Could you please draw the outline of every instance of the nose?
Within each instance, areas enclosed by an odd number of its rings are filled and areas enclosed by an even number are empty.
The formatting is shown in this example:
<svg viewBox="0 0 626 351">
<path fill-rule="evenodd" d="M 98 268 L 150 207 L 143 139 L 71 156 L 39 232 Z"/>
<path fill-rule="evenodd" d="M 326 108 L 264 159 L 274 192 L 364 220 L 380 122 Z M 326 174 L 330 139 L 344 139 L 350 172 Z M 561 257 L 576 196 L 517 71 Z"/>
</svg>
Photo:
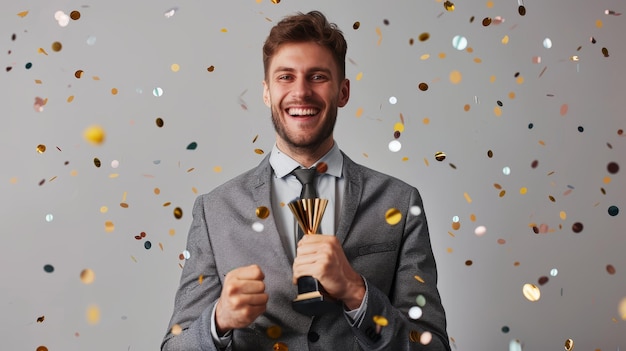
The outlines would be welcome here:
<svg viewBox="0 0 626 351">
<path fill-rule="evenodd" d="M 311 96 L 312 95 L 312 91 L 311 84 L 307 79 L 302 78 L 296 80 L 293 85 L 292 96 L 295 98 L 306 98 Z"/>
</svg>

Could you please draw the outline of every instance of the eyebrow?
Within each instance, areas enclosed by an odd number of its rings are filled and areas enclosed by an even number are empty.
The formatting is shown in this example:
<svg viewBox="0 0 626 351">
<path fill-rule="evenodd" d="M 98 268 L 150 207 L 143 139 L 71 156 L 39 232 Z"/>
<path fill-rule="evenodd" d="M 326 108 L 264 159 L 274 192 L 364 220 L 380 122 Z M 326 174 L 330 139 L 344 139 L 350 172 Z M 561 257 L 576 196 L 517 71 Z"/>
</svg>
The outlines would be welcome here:
<svg viewBox="0 0 626 351">
<path fill-rule="evenodd" d="M 331 76 L 332 76 L 332 72 L 329 68 L 321 67 L 313 67 L 309 69 L 308 68 L 307 72 L 323 72 Z M 284 66 L 280 66 L 275 69 L 274 69 L 273 73 L 282 72 L 294 72 L 297 70 L 295 69 L 290 67 Z"/>
</svg>

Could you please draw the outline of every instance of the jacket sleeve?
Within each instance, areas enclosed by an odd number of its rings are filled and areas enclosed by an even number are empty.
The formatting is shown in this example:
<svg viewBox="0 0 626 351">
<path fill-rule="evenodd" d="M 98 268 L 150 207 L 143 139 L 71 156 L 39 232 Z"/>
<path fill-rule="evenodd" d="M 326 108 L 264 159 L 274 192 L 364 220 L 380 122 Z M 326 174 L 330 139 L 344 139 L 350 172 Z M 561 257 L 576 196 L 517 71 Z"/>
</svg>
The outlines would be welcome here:
<svg viewBox="0 0 626 351">
<path fill-rule="evenodd" d="M 174 310 L 165 336 L 161 346 L 161 351 L 181 351 L 190 350 L 213 351 L 219 350 L 215 345 L 211 334 L 212 310 L 221 292 L 221 281 L 218 275 L 209 236 L 209 230 L 205 215 L 205 208 L 206 194 L 196 198 L 193 209 L 193 217 L 187 240 L 187 249 L 189 256 L 186 260 L 182 273 L 179 286 L 175 297 Z M 172 332 L 174 325 L 177 332 Z"/>
<path fill-rule="evenodd" d="M 451 351 L 446 330 L 445 312 L 441 302 L 437 287 L 437 271 L 429 237 L 429 233 L 421 199 L 417 189 L 412 188 L 408 205 L 403 215 L 403 220 L 396 225 L 404 225 L 391 291 L 387 295 L 373 284 L 368 284 L 368 301 L 366 313 L 361 323 L 353 328 L 362 350 L 418 350 Z M 422 314 L 418 319 L 409 318 L 408 311 L 413 307 L 421 308 Z M 380 325 L 381 318 L 388 323 L 385 327 Z M 420 302 L 418 306 L 418 295 Z"/>
</svg>

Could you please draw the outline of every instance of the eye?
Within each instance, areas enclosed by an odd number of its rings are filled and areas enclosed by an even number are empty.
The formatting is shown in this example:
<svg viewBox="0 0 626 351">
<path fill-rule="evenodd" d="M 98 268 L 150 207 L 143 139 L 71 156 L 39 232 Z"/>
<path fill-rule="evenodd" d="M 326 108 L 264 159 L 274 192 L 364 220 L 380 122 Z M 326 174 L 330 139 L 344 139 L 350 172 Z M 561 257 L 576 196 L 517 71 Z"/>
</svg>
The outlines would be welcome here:
<svg viewBox="0 0 626 351">
<path fill-rule="evenodd" d="M 293 78 L 290 75 L 284 74 L 283 75 L 279 75 L 276 80 L 283 81 L 291 80 Z"/>
<path fill-rule="evenodd" d="M 326 81 L 327 79 L 327 77 L 325 75 L 321 74 L 315 74 L 311 76 L 311 80 L 316 81 Z"/>
</svg>

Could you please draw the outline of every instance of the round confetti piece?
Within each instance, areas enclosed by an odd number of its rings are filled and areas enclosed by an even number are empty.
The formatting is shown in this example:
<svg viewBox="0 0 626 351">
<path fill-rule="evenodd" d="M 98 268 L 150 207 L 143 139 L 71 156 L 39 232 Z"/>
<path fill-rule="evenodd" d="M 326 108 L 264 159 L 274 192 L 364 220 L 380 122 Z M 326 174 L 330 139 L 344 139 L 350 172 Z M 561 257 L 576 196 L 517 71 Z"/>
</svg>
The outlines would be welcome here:
<svg viewBox="0 0 626 351">
<path fill-rule="evenodd" d="M 430 38 L 430 34 L 427 32 L 423 32 L 418 36 L 418 40 L 422 42 L 426 41 Z"/>
<path fill-rule="evenodd" d="M 510 167 L 506 166 L 507 167 L 504 167 L 502 171 L 504 175 L 510 175 L 511 171 Z"/>
<path fill-rule="evenodd" d="M 426 331 L 420 335 L 420 343 L 423 345 L 428 345 L 432 340 L 432 333 Z"/>
<path fill-rule="evenodd" d="M 43 268 L 45 272 L 50 273 L 54 272 L 54 267 L 52 265 L 48 264 L 45 264 Z"/>
<path fill-rule="evenodd" d="M 466 260 L 465 263 L 466 266 L 471 266 L 473 263 L 473 261 L 471 260 Z"/>
<path fill-rule="evenodd" d="M 36 351 L 48 351 L 48 348 L 45 346 L 38 346 L 36 349 Z"/>
<path fill-rule="evenodd" d="M 106 232 L 110 232 L 114 231 L 115 227 L 113 222 L 111 221 L 106 221 L 105 224 L 105 230 Z"/>
<path fill-rule="evenodd" d="M 477 227 L 476 227 L 474 232 L 475 234 L 475 235 L 479 236 L 479 237 L 484 235 L 486 232 L 486 227 L 484 226 L 479 226 Z"/>
<path fill-rule="evenodd" d="M 185 148 L 188 150 L 194 150 L 196 149 L 198 145 L 197 142 L 192 142 Z"/>
<path fill-rule="evenodd" d="M 96 41 L 96 37 L 92 35 L 87 38 L 86 43 L 91 46 L 95 45 Z"/>
<path fill-rule="evenodd" d="M 46 222 L 50 222 L 53 221 L 54 217 L 52 214 L 47 214 L 45 217 Z"/>
<path fill-rule="evenodd" d="M 577 222 L 572 225 L 572 230 L 574 233 L 578 233 L 582 232 L 583 228 L 583 224 L 579 222 Z"/>
<path fill-rule="evenodd" d="M 259 233 L 263 231 L 264 230 L 264 226 L 263 223 L 259 222 L 255 222 L 252 224 L 252 228 L 255 232 Z"/>
<path fill-rule="evenodd" d="M 159 97 L 163 95 L 163 89 L 159 87 L 157 87 L 153 89 L 153 94 L 155 97 Z"/>
<path fill-rule="evenodd" d="M 214 72 L 215 68 L 212 64 L 211 67 L 210 65 L 207 69 L 208 72 Z"/>
<path fill-rule="evenodd" d="M 418 86 L 419 90 L 423 91 L 427 91 L 428 89 L 429 88 L 427 83 L 421 82 L 423 83 L 419 83 Z"/>
<path fill-rule="evenodd" d="M 503 326 L 501 329 L 502 332 L 506 334 L 507 333 L 511 330 L 510 329 L 508 326 Z"/>
<path fill-rule="evenodd" d="M 86 311 L 86 318 L 89 324 L 93 325 L 99 323 L 100 319 L 100 310 L 98 306 L 96 305 L 89 305 Z"/>
<path fill-rule="evenodd" d="M 445 152 L 439 151 L 440 152 L 436 152 L 434 156 L 437 161 L 441 162 L 441 161 L 445 160 L 446 156 Z"/>
<path fill-rule="evenodd" d="M 421 318 L 423 312 L 421 308 L 417 306 L 414 306 L 409 309 L 408 314 L 410 318 L 415 320 Z"/>
<path fill-rule="evenodd" d="M 146 241 L 144 244 L 144 248 L 148 250 L 151 249 L 152 245 L 150 241 Z"/>
<path fill-rule="evenodd" d="M 261 206 L 256 209 L 256 216 L 261 219 L 265 219 L 269 217 L 270 213 L 270 209 L 264 206 Z"/>
<path fill-rule="evenodd" d="M 33 63 L 29 62 L 25 64 L 25 68 L 28 69 L 32 68 L 32 64 Z"/>
<path fill-rule="evenodd" d="M 449 79 L 452 84 L 458 84 L 460 83 L 462 79 L 462 73 L 456 70 L 452 70 L 449 75 Z"/>
<path fill-rule="evenodd" d="M 277 339 L 281 337 L 282 333 L 282 329 L 281 327 L 276 325 L 272 325 L 266 329 L 266 333 L 269 338 L 273 339 Z"/>
<path fill-rule="evenodd" d="M 53 51 L 58 52 L 62 50 L 62 44 L 59 42 L 57 41 L 52 43 L 51 47 Z"/>
<path fill-rule="evenodd" d="M 389 99 L 389 103 L 392 104 L 392 105 L 397 103 L 397 98 L 395 96 L 391 96 Z"/>
<path fill-rule="evenodd" d="M 421 294 L 417 296 L 416 300 L 416 304 L 420 307 L 424 307 L 426 303 L 426 298 L 422 295 Z"/>
<path fill-rule="evenodd" d="M 390 225 L 394 225 L 398 224 L 401 220 L 402 218 L 402 214 L 398 209 L 394 208 L 391 208 L 385 212 L 385 219 L 388 224 Z"/>
<path fill-rule="evenodd" d="M 612 174 L 615 174 L 619 172 L 619 164 L 618 164 L 615 162 L 610 162 L 607 166 L 607 171 Z M 45 150 L 45 147 L 44 148 Z"/>
<path fill-rule="evenodd" d="M 613 205 L 608 208 L 608 214 L 611 216 L 617 216 L 619 213 L 619 208 L 617 206 Z"/>
<path fill-rule="evenodd" d="M 72 20 L 76 20 L 80 19 L 81 15 L 82 14 L 78 11 L 75 10 L 71 12 L 69 16 Z"/>
<path fill-rule="evenodd" d="M 357 21 L 353 23 L 353 29 L 355 30 L 359 29 L 360 25 L 360 23 L 361 22 Z"/>
<path fill-rule="evenodd" d="M 567 339 L 564 344 L 564 347 L 566 351 L 570 351 L 573 350 L 574 346 L 574 341 L 571 339 Z"/>
<path fill-rule="evenodd" d="M 164 126 L 164 122 L 162 118 L 161 119 L 160 117 L 156 119 L 155 122 L 157 126 L 158 127 L 160 128 Z"/>
<path fill-rule="evenodd" d="M 552 270 L 551 268 L 550 274 L 553 278 L 554 277 L 558 275 L 558 269 L 554 268 Z"/>
<path fill-rule="evenodd" d="M 378 326 L 383 327 L 387 326 L 388 325 L 388 321 L 385 317 L 378 315 L 374 315 L 373 318 L 374 323 Z"/>
<path fill-rule="evenodd" d="M 519 15 L 524 16 L 526 15 L 526 10 L 525 6 L 521 5 L 519 6 L 518 7 L 518 11 Z"/>
<path fill-rule="evenodd" d="M 85 269 L 81 271 L 80 275 L 80 279 L 82 282 L 83 283 L 88 285 L 89 284 L 93 283 L 95 279 L 95 273 L 93 270 L 89 269 Z"/>
<path fill-rule="evenodd" d="M 119 166 L 119 161 L 117 160 L 112 160 L 111 163 L 111 167 L 114 168 L 118 168 Z"/>
<path fill-rule="evenodd" d="M 321 162 L 316 165 L 316 169 L 318 173 L 323 174 L 327 172 L 328 168 L 328 167 L 327 163 L 323 162 Z"/>
<path fill-rule="evenodd" d="M 419 342 L 420 335 L 418 331 L 412 330 L 411 330 L 409 334 L 409 340 L 412 342 Z"/>
<path fill-rule="evenodd" d="M 552 47 L 552 42 L 550 38 L 546 38 L 543 40 L 543 44 L 544 48 L 549 49 Z"/>
<path fill-rule="evenodd" d="M 457 35 L 453 37 L 452 42 L 452 46 L 456 49 L 460 51 L 465 50 L 467 47 L 468 43 L 467 39 L 463 36 L 459 35 Z"/>
<path fill-rule="evenodd" d="M 388 145 L 389 150 L 392 152 L 396 152 L 400 151 L 402 146 L 399 140 L 392 140 Z"/>
<path fill-rule="evenodd" d="M 182 327 L 178 324 L 174 324 L 171 329 L 171 333 L 176 336 L 176 335 L 180 335 L 182 332 Z"/>
<path fill-rule="evenodd" d="M 482 22 L 482 25 L 486 27 L 490 25 L 492 23 L 492 19 L 489 17 L 485 17 Z"/>
<path fill-rule="evenodd" d="M 541 294 L 539 289 L 536 285 L 528 283 L 524 285 L 522 290 L 524 297 L 528 300 L 532 302 L 535 302 L 539 300 Z"/>
<path fill-rule="evenodd" d="M 611 275 L 614 275 L 616 272 L 616 270 L 614 266 L 610 264 L 609 263 L 606 267 L 606 271 Z"/>
<path fill-rule="evenodd" d="M 176 207 L 173 211 L 174 217 L 177 219 L 181 219 L 183 215 L 183 212 L 181 208 L 180 207 Z"/>
<path fill-rule="evenodd" d="M 411 206 L 410 210 L 409 210 L 411 214 L 415 216 L 419 216 L 422 212 L 421 208 L 418 206 Z"/>
<path fill-rule="evenodd" d="M 542 286 L 546 284 L 549 280 L 549 278 L 545 276 L 543 276 L 538 279 L 538 284 Z"/>
<path fill-rule="evenodd" d="M 454 11 L 455 7 L 454 3 L 453 3 L 450 1 L 445 1 L 443 5 L 445 10 L 449 12 L 450 12 Z"/>
<path fill-rule="evenodd" d="M 178 72 L 180 70 L 180 66 L 177 64 L 175 63 L 171 65 L 170 68 L 173 72 Z"/>
<path fill-rule="evenodd" d="M 95 125 L 94 125 L 85 129 L 83 133 L 85 140 L 92 144 L 97 145 L 99 145 L 103 143 L 105 139 L 105 135 L 106 135 L 104 130 L 101 126 Z"/>
<path fill-rule="evenodd" d="M 273 351 L 288 351 L 288 347 L 285 343 L 279 342 L 278 342 L 273 345 Z M 275 1 L 279 2 L 279 0 L 272 0 L 273 2 Z"/>
</svg>

